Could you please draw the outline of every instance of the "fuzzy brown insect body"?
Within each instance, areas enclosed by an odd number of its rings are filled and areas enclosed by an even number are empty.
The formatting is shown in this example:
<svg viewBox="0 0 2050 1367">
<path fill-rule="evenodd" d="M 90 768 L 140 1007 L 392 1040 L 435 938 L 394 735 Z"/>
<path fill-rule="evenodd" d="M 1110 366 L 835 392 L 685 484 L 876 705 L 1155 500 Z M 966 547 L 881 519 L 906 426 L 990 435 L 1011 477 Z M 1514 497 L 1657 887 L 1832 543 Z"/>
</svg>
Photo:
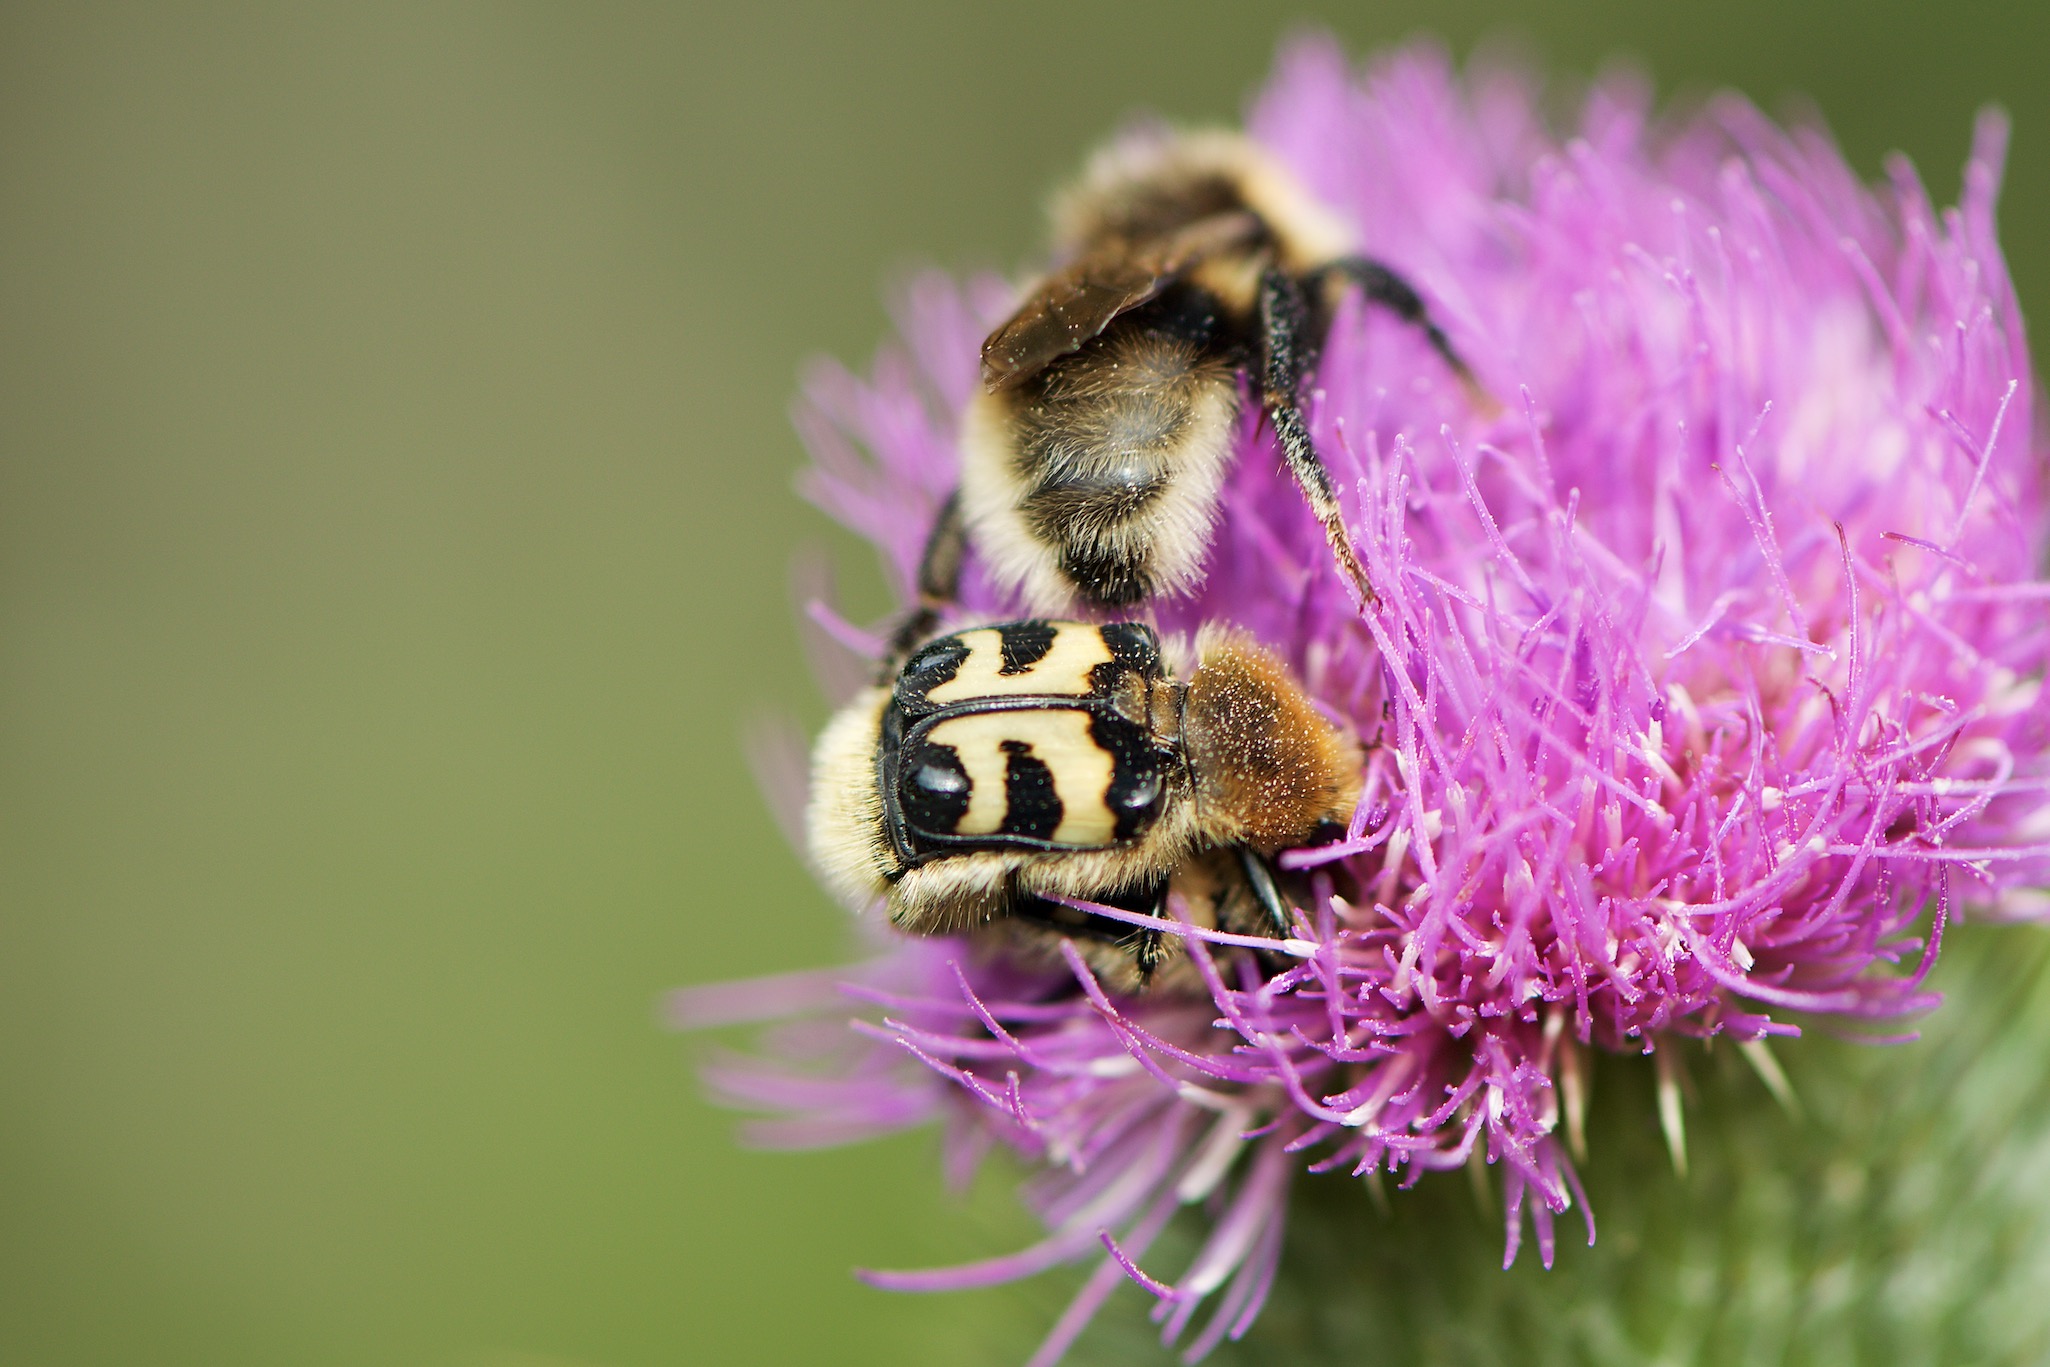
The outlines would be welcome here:
<svg viewBox="0 0 2050 1367">
<path fill-rule="evenodd" d="M 1469 375 L 1409 285 L 1386 266 L 1353 254 L 1351 234 L 1250 140 L 1220 133 L 1153 136 L 1115 143 L 1055 205 L 1057 267 L 1031 288 L 1015 313 L 983 344 L 982 385 L 963 418 L 961 490 L 942 520 L 957 519 L 999 583 L 1040 611 L 1124 609 L 1192 587 L 1201 574 L 1247 388 L 1257 397 L 1342 569 L 1367 601 L 1375 596 L 1345 528 L 1335 493 L 1297 405 L 1298 392 L 1342 290 L 1354 286 L 1418 326 L 1463 382 Z M 928 560 L 920 579 L 928 610 L 902 640 L 929 629 L 949 595 L 963 537 L 951 531 L 934 539 L 955 561 Z"/>
<path fill-rule="evenodd" d="M 815 753 L 809 828 L 813 858 L 830 885 L 855 905 L 881 900 L 894 924 L 915 933 L 946 934 L 990 929 L 1015 937 L 1064 936 L 1079 943 L 1115 981 L 1137 986 L 1177 954 L 1175 939 L 1069 906 L 1079 900 L 1158 918 L 1177 893 L 1200 923 L 1272 933 L 1286 922 L 1263 859 L 1282 848 L 1302 844 L 1349 816 L 1359 788 L 1358 744 L 1322 719 L 1277 658 L 1239 634 L 1215 630 L 1200 636 L 1186 682 L 1169 669 L 1158 638 L 1144 625 L 1031 620 L 977 628 L 938 638 L 917 650 L 889 683 L 864 692 L 827 726 Z"/>
</svg>

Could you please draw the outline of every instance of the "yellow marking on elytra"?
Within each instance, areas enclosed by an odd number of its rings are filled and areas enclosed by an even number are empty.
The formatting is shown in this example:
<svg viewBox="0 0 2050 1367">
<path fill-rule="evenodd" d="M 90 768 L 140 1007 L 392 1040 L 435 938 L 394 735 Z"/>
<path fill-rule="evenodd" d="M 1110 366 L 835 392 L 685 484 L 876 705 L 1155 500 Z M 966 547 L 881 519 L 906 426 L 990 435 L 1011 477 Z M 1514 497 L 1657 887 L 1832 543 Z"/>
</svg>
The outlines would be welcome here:
<svg viewBox="0 0 2050 1367">
<path fill-rule="evenodd" d="M 928 741 L 951 748 L 958 756 L 970 782 L 970 803 L 953 833 L 962 836 L 989 836 L 1001 831 L 1008 813 L 1006 778 L 1009 757 L 1003 747 L 1007 741 L 1024 744 L 1032 756 L 1047 765 L 1062 806 L 1062 819 L 1050 838 L 1056 844 L 1098 849 L 1114 842 L 1116 818 L 1106 801 L 1114 773 L 1114 757 L 1092 737 L 1090 713 L 1076 708 L 1058 708 L 978 713 L 944 719 L 926 732 Z"/>
<path fill-rule="evenodd" d="M 960 760 L 969 782 L 969 806 L 954 828 L 953 834 L 965 836 L 990 835 L 1000 831 L 1007 813 L 1006 776 L 1009 757 L 1001 747 L 1003 741 L 1016 738 L 1013 714 L 981 713 L 947 719 L 932 727 L 926 736 L 930 742 L 950 747 Z"/>
<path fill-rule="evenodd" d="M 1093 690 L 1092 669 L 1114 658 L 1097 627 L 1085 624 L 1059 624 L 1048 653 L 1031 666 L 1015 674 L 1002 674 L 1001 631 L 989 627 L 958 633 L 968 652 L 953 678 L 933 687 L 926 696 L 939 705 L 979 698 L 1027 696 L 1089 696 Z"/>
<path fill-rule="evenodd" d="M 1057 844 L 1098 848 L 1113 842 L 1116 821 L 1107 800 L 1115 769 L 1114 756 L 1095 741 L 1091 732 L 1089 715 L 1079 711 L 1065 710 L 1043 713 L 1049 735 L 1034 742 L 1034 754 L 1049 765 L 1064 814 L 1052 837 Z"/>
</svg>

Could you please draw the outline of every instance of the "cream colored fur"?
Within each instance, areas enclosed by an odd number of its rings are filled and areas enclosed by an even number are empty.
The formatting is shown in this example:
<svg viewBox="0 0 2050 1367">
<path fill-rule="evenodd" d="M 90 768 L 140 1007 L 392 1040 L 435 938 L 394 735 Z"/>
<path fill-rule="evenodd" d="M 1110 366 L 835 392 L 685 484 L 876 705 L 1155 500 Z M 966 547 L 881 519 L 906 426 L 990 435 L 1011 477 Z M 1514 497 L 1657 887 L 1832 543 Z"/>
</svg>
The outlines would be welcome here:
<svg viewBox="0 0 2050 1367">
<path fill-rule="evenodd" d="M 896 860 L 883 829 L 877 770 L 882 713 L 891 696 L 889 688 L 867 688 L 831 719 L 814 746 L 811 788 L 806 820 L 811 859 L 817 873 L 829 890 L 854 912 L 866 911 L 888 892 L 887 874 L 894 871 Z"/>
<path fill-rule="evenodd" d="M 1080 600 L 1059 566 L 1059 549 L 1039 538 L 1020 509 L 1032 485 L 1019 471 L 1020 459 L 1013 440 L 1016 394 L 977 392 L 965 412 L 962 436 L 961 508 L 968 533 L 997 585 L 1019 595 L 1031 612 L 1054 613 L 1072 610 Z M 1205 385 L 1181 441 L 1174 448 L 1169 484 L 1122 535 L 1148 547 L 1151 576 L 1160 595 L 1186 594 L 1200 580 L 1238 417 L 1237 387 Z"/>
<path fill-rule="evenodd" d="M 1343 220 L 1316 200 L 1282 164 L 1250 138 L 1223 130 L 1178 131 L 1155 125 L 1116 138 L 1092 157 L 1079 178 L 1054 198 L 1050 214 L 1056 251 L 1068 255 L 1101 236 L 1106 218 L 1138 183 L 1167 185 L 1219 176 L 1236 181 L 1248 206 L 1272 228 L 1280 240 L 1282 267 L 1300 272 L 1356 251 L 1357 235 Z"/>
</svg>

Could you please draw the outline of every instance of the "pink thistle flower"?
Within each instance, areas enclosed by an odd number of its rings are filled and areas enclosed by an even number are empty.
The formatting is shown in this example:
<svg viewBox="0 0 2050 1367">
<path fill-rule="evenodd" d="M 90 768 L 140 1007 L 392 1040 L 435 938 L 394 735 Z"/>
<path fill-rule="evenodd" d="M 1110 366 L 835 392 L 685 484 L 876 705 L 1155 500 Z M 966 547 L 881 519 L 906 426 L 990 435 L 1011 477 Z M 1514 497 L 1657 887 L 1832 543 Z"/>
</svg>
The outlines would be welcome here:
<svg viewBox="0 0 2050 1367">
<path fill-rule="evenodd" d="M 982 1285 L 1093 1257 L 1098 1265 L 1032 1362 L 1054 1363 L 1117 1284 L 1137 1281 L 1189 1362 L 1253 1322 L 1275 1276 L 1289 1188 L 1302 1172 L 1421 1174 L 1482 1159 L 1501 1170 L 1511 1262 L 1528 1223 L 1549 1267 L 1556 1216 L 1585 1201 L 1563 1139 L 1577 1139 L 1586 1048 L 1655 1054 L 1681 1159 L 1672 1059 L 1687 1037 L 1756 1045 L 1808 1018 L 1864 1021 L 1919 1009 L 1947 917 L 2050 914 L 2050 713 L 2040 698 L 2050 646 L 2041 441 L 2023 327 L 1994 233 L 2004 122 L 1980 120 L 1959 208 L 1938 213 L 1904 161 L 1867 189 L 1819 132 L 1782 130 L 1731 96 L 1672 126 L 1653 122 L 1635 85 L 1597 86 L 1565 139 L 1543 126 L 1531 82 L 1506 73 L 1458 78 L 1433 51 L 1408 49 L 1353 71 L 1326 41 L 1292 46 L 1250 114 L 1250 131 L 1423 290 L 1502 412 L 1477 413 L 1411 328 L 1357 306 L 1337 318 L 1307 406 L 1382 604 L 1359 614 L 1258 417 L 1247 418 L 1203 585 L 1157 614 L 1168 632 L 1231 620 L 1288 656 L 1313 695 L 1371 739 L 1363 797 L 1344 841 L 1284 857 L 1314 891 L 1289 939 L 1261 941 L 1278 972 L 1210 947 L 1242 940 L 1181 927 L 1209 995 L 1113 995 L 1071 948 L 1054 971 L 969 942 L 888 936 L 860 967 L 683 994 L 688 1023 L 789 1018 L 761 1056 L 711 1071 L 724 1099 L 777 1115 L 755 1133 L 769 1143 L 839 1142 L 941 1117 L 957 1178 L 996 1142 L 1040 1165 L 1022 1193 L 1049 1233 L 1030 1249 L 951 1270 L 865 1273 L 875 1285 L 915 1291 Z M 798 419 L 815 457 L 805 494 L 876 545 L 904 598 L 933 512 L 955 483 L 957 418 L 975 383 L 979 341 L 1012 302 L 1004 284 L 929 276 L 907 292 L 900 333 L 866 380 L 827 366 L 811 378 Z M 1208 1238 L 1172 1280 L 1145 1264 L 1155 1238 L 1183 1205 L 1209 1213 Z M 959 623 L 1018 616 L 970 563 Z M 821 640 L 873 657 L 877 641 L 816 605 Z"/>
</svg>

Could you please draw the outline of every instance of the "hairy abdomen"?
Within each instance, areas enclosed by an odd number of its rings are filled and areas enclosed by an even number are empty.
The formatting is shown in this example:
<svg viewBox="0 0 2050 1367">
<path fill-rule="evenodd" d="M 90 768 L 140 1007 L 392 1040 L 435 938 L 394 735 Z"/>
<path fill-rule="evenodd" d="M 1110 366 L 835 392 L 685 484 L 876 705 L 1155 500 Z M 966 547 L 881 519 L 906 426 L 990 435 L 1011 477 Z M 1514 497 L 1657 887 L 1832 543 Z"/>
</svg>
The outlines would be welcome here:
<svg viewBox="0 0 2050 1367">
<path fill-rule="evenodd" d="M 1189 587 L 1198 573 L 1238 413 L 1238 385 L 1233 367 L 1213 349 L 1181 336 L 1152 331 L 1136 320 L 1112 326 L 1101 338 L 1014 390 L 980 396 L 970 412 L 963 486 L 964 511 L 999 579 L 1022 588 L 1033 604 L 1051 609 L 1078 598 L 1102 606 L 1121 606 Z"/>
</svg>

